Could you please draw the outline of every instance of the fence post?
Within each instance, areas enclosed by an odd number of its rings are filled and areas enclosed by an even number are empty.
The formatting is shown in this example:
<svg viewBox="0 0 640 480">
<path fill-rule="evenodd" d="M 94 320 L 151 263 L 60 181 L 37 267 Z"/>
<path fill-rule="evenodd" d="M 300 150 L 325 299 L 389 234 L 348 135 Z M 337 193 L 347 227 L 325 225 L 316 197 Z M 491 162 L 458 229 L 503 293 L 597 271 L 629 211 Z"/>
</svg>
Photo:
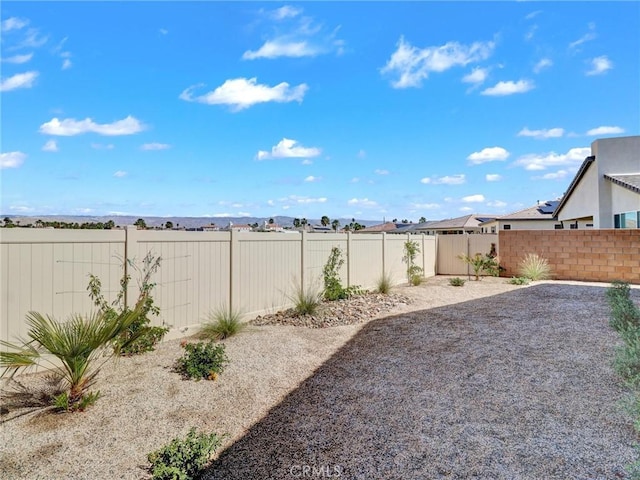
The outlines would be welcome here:
<svg viewBox="0 0 640 480">
<path fill-rule="evenodd" d="M 351 258 L 352 244 L 352 232 L 348 230 L 347 235 L 347 287 L 351 287 L 352 271 L 352 262 Z"/>
<path fill-rule="evenodd" d="M 240 255 L 239 238 L 238 239 L 239 232 L 231 228 L 230 233 L 230 266 L 229 303 L 229 307 L 231 310 L 235 309 L 236 296 L 238 292 L 239 276 L 239 259 Z"/>
<path fill-rule="evenodd" d="M 307 235 L 305 230 L 301 230 L 301 273 L 300 277 L 301 285 L 302 292 L 306 292 L 306 284 L 305 286 L 306 277 L 305 273 L 306 265 L 305 259 L 306 255 L 307 243 Z"/>
<path fill-rule="evenodd" d="M 425 240 L 425 236 L 423 232 L 421 235 L 422 251 L 421 249 L 422 255 L 422 268 L 423 276 L 426 277 L 426 261 Z"/>
</svg>

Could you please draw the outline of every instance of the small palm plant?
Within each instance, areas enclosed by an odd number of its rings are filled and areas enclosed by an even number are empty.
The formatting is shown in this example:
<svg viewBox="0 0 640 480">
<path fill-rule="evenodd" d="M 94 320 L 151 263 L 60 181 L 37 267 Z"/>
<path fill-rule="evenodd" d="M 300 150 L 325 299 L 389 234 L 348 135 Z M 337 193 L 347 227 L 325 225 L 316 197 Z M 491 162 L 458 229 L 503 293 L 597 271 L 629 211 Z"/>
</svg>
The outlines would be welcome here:
<svg viewBox="0 0 640 480">
<path fill-rule="evenodd" d="M 217 340 L 223 340 L 240 332 L 246 328 L 246 323 L 242 323 L 242 313 L 236 309 L 223 306 L 209 313 L 208 317 L 209 321 L 203 324 L 199 337 Z"/>
<path fill-rule="evenodd" d="M 51 400 L 52 404 L 60 410 L 81 410 L 96 401 L 100 393 L 88 391 L 94 383 L 101 367 L 112 355 L 120 353 L 113 349 L 114 340 L 121 336 L 139 317 L 145 297 L 141 297 L 134 310 L 124 312 L 116 316 L 107 315 L 102 311 L 87 316 L 73 315 L 65 322 L 59 322 L 52 317 L 31 311 L 26 318 L 29 340 L 22 341 L 22 346 L 0 341 L 0 345 L 9 351 L 0 351 L 0 367 L 6 368 L 0 377 L 11 372 L 11 376 L 21 370 L 39 366 L 51 370 L 52 375 L 61 381 L 64 389 L 62 393 Z M 138 337 L 132 337 L 129 341 L 135 341 Z"/>
</svg>

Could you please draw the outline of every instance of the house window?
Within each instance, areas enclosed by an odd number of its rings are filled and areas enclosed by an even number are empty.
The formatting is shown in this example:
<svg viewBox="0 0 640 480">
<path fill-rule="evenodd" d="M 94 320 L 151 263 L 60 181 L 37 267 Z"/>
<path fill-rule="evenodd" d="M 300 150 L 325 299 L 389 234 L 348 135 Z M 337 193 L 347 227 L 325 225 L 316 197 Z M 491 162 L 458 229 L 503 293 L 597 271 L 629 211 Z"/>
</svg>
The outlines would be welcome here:
<svg viewBox="0 0 640 480">
<path fill-rule="evenodd" d="M 563 224 L 555 224 L 554 227 L 555 230 L 560 230 L 564 229 L 564 228 Z"/>
<path fill-rule="evenodd" d="M 629 229 L 635 229 L 640 228 L 640 211 L 632 211 L 630 212 L 626 212 L 619 214 L 614 214 L 614 228 Z"/>
<path fill-rule="evenodd" d="M 491 233 L 494 233 L 492 234 L 496 233 L 496 227 L 491 227 Z"/>
<path fill-rule="evenodd" d="M 503 229 L 505 230 L 509 230 L 511 229 L 511 225 L 509 224 L 505 224 L 504 226 L 503 224 Z"/>
<path fill-rule="evenodd" d="M 588 223 L 587 222 L 586 227 L 591 227 L 591 228 L 593 227 L 593 223 Z"/>
<path fill-rule="evenodd" d="M 575 223 L 570 224 L 570 229 L 578 229 L 578 224 L 577 222 Z"/>
</svg>

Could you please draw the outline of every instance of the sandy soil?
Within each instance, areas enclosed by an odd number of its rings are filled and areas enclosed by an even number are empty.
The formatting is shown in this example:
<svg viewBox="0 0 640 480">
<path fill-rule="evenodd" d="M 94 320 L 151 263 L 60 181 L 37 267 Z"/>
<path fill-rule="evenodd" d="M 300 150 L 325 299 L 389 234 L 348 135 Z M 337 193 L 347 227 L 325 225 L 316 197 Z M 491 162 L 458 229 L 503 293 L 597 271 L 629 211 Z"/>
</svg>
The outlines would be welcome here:
<svg viewBox="0 0 640 480">
<path fill-rule="evenodd" d="M 87 412 L 69 415 L 26 415 L 7 421 L 16 411 L 0 417 L 0 473 L 7 479 L 131 479 L 148 477 L 146 455 L 192 428 L 229 434 L 218 457 L 207 471 L 205 478 L 248 479 L 288 479 L 309 477 L 372 478 L 602 479 L 624 478 L 624 465 L 632 462 L 635 438 L 630 421 L 615 404 L 625 393 L 610 368 L 617 337 L 609 327 L 604 285 L 563 282 L 540 283 L 524 287 L 509 285 L 505 279 L 487 278 L 458 288 L 449 286 L 446 277 L 434 277 L 419 287 L 400 287 L 395 291 L 412 299 L 375 319 L 358 324 L 315 329 L 289 326 L 255 326 L 225 342 L 231 363 L 216 382 L 182 380 L 171 368 L 182 352 L 179 340 L 163 343 L 155 352 L 139 357 L 123 358 L 103 369 L 97 386 L 103 397 Z M 634 298 L 640 302 L 640 290 L 633 290 Z"/>
</svg>

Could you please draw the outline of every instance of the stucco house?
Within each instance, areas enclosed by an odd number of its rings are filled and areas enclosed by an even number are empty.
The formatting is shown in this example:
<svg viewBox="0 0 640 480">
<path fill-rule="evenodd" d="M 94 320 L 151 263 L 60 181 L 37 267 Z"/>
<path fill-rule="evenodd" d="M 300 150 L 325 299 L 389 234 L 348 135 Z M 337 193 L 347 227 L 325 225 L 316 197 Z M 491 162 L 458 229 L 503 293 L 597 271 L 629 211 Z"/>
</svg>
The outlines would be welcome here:
<svg viewBox="0 0 640 480">
<path fill-rule="evenodd" d="M 575 229 L 590 227 L 598 229 L 617 228 L 640 228 L 640 136 L 630 136 L 595 140 L 591 145 L 591 155 L 585 159 L 555 211 L 554 216 L 567 227 Z"/>
<path fill-rule="evenodd" d="M 496 233 L 501 230 L 543 230 L 564 229 L 563 224 L 554 216 L 554 212 L 560 201 L 547 201 L 541 202 L 534 206 L 495 218 L 480 224 L 482 233 Z"/>
<path fill-rule="evenodd" d="M 496 218 L 494 215 L 470 214 L 464 216 L 448 219 L 438 221 L 428 222 L 422 226 L 418 225 L 413 231 L 417 233 L 423 233 L 431 235 L 440 234 L 453 234 L 476 233 L 482 233 L 481 224 Z"/>
</svg>

